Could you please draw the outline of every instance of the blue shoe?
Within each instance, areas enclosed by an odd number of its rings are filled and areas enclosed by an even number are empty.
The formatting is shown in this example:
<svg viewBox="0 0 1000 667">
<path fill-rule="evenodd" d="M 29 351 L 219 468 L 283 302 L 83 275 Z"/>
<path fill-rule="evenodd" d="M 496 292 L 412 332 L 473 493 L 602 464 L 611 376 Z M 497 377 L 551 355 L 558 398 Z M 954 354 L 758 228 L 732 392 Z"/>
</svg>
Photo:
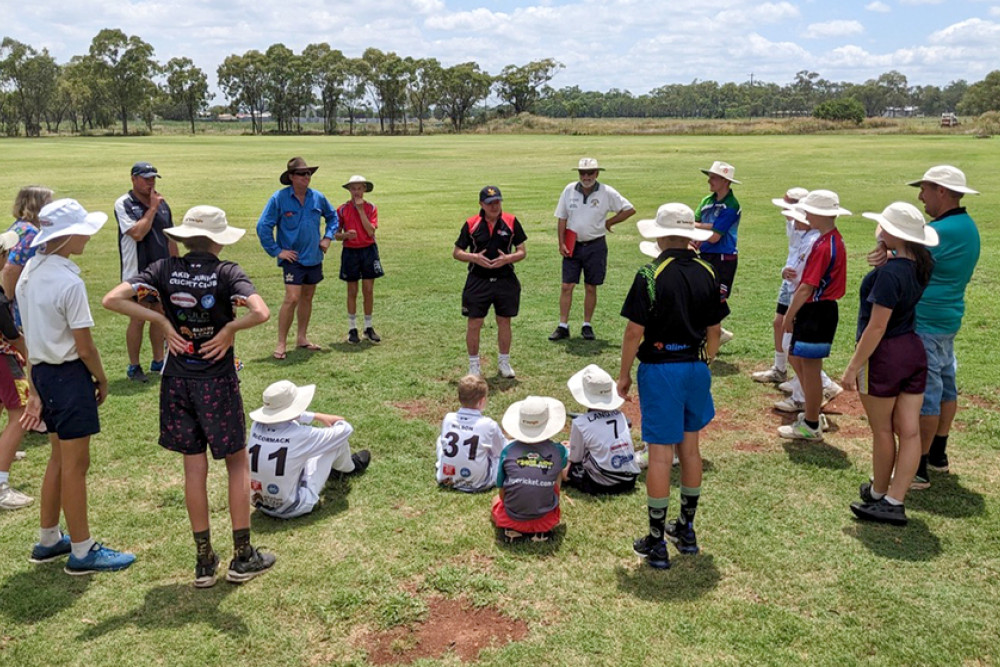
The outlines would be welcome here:
<svg viewBox="0 0 1000 667">
<path fill-rule="evenodd" d="M 143 371 L 141 365 L 135 364 L 137 365 L 129 365 L 127 369 L 127 378 L 131 381 L 142 383 L 148 383 L 149 380 L 147 376 Z"/>
<path fill-rule="evenodd" d="M 161 360 L 159 361 L 153 360 L 150 365 L 150 372 L 153 373 L 161 374 L 164 366 L 165 360 Z"/>
<path fill-rule="evenodd" d="M 39 543 L 35 543 L 28 561 L 36 564 L 50 562 L 59 558 L 71 552 L 71 541 L 69 535 L 63 535 L 59 542 L 51 546 L 44 546 Z"/>
<path fill-rule="evenodd" d="M 636 539 L 633 544 L 634 552 L 639 556 L 646 559 L 647 563 L 652 567 L 656 569 L 669 569 L 670 562 L 665 541 L 661 538 L 655 538 L 649 535 Z"/>
<path fill-rule="evenodd" d="M 681 554 L 694 555 L 699 553 L 699 547 L 697 543 L 696 534 L 692 525 L 685 522 L 682 517 L 668 522 L 665 528 L 664 534 L 665 538 L 673 543 Z"/>
<path fill-rule="evenodd" d="M 105 547 L 100 543 L 95 543 L 84 558 L 79 559 L 71 554 L 64 569 L 67 574 L 74 575 L 84 575 L 104 571 L 115 571 L 127 568 L 135 561 L 135 557 L 132 553 L 121 552 Z"/>
</svg>

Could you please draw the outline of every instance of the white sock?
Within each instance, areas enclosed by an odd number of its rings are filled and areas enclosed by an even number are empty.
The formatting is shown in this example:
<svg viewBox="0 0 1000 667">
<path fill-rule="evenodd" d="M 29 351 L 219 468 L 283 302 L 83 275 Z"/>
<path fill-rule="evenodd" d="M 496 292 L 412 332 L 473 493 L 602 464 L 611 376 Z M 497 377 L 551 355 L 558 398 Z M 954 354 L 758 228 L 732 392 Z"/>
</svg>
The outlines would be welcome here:
<svg viewBox="0 0 1000 667">
<path fill-rule="evenodd" d="M 895 506 L 899 506 L 903 505 L 903 502 L 898 500 L 891 497 L 886 494 L 884 498 L 889 504 Z"/>
<path fill-rule="evenodd" d="M 94 538 L 89 538 L 81 543 L 72 542 L 71 544 L 73 556 L 78 559 L 84 559 L 95 543 Z"/>
<path fill-rule="evenodd" d="M 9 482 L 9 471 L 5 472 L 0 472 L 0 484 L 4 484 Z"/>
<path fill-rule="evenodd" d="M 56 545 L 62 538 L 62 533 L 58 524 L 56 526 L 49 528 L 40 528 L 39 535 L 39 543 L 44 547 L 51 547 Z"/>
<path fill-rule="evenodd" d="M 776 351 L 774 355 L 774 368 L 780 372 L 786 372 L 787 368 L 787 352 L 780 352 Z"/>
<path fill-rule="evenodd" d="M 588 321 L 584 321 L 581 326 L 583 327 L 590 326 L 591 326 L 591 323 Z"/>
<path fill-rule="evenodd" d="M 349 324 L 349 329 L 357 329 L 357 319 L 356 314 L 348 314 Z"/>
<path fill-rule="evenodd" d="M 498 354 L 498 363 L 502 362 L 506 362 L 505 361 L 509 363 L 510 357 L 509 353 L 507 354 Z"/>
<path fill-rule="evenodd" d="M 563 328 L 568 329 L 569 327 L 568 322 L 559 322 L 558 326 Z"/>
<path fill-rule="evenodd" d="M 869 491 L 869 492 L 871 496 L 875 501 L 879 500 L 885 496 L 885 493 L 880 493 L 875 491 L 873 487 L 871 487 Z"/>
<path fill-rule="evenodd" d="M 364 316 L 364 324 L 366 329 L 372 327 L 372 315 L 369 314 Z"/>
<path fill-rule="evenodd" d="M 477 355 L 469 355 L 469 364 L 478 364 L 480 361 L 480 357 Z"/>
</svg>

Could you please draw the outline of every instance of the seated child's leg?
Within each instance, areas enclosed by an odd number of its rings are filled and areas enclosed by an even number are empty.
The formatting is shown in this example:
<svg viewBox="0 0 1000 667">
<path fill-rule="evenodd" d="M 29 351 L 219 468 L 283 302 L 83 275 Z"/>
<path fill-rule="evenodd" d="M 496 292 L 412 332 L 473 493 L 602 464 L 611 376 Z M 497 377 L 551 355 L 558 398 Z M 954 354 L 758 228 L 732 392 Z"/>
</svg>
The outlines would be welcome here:
<svg viewBox="0 0 1000 667">
<path fill-rule="evenodd" d="M 244 529 L 249 529 L 250 523 L 250 475 L 247 454 L 245 448 L 231 454 L 227 455 L 225 459 L 228 473 L 228 492 L 231 518 L 233 530 Z"/>
<path fill-rule="evenodd" d="M 89 445 L 90 435 L 80 438 L 59 441 L 59 449 L 61 454 L 60 471 L 60 498 L 69 533 L 73 543 L 83 543 L 90 539 L 90 535 L 87 508 L 87 494 L 86 477 L 89 467 Z"/>
<path fill-rule="evenodd" d="M 805 419 L 812 422 L 819 421 L 820 408 L 822 401 L 822 388 L 821 373 L 824 359 L 800 358 L 802 373 L 800 379 L 805 397 Z"/>
<path fill-rule="evenodd" d="M 184 455 L 185 501 L 192 529 L 196 533 L 209 530 L 209 513 L 207 491 L 208 462 L 206 452 L 200 454 Z"/>
</svg>

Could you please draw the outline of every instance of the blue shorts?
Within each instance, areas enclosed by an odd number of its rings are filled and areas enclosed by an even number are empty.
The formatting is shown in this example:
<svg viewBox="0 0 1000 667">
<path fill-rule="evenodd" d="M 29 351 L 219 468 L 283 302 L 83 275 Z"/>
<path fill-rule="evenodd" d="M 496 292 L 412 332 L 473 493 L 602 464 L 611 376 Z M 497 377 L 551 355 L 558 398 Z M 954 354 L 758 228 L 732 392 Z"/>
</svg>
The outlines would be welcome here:
<svg viewBox="0 0 1000 667">
<path fill-rule="evenodd" d="M 711 391 L 711 373 L 704 361 L 652 364 L 640 363 L 637 375 L 642 427 L 642 438 L 646 443 L 671 445 L 681 443 L 685 432 L 699 432 L 715 417 L 715 411 Z"/>
<path fill-rule="evenodd" d="M 585 284 L 596 285 L 602 285 L 605 279 L 607 264 L 607 244 L 604 236 L 587 242 L 577 242 L 574 249 L 573 256 L 568 258 L 564 257 L 562 263 L 562 284 L 578 284 L 582 271 Z"/>
<path fill-rule="evenodd" d="M 957 361 L 954 351 L 954 344 L 955 334 L 934 334 L 917 332 L 925 348 L 927 360 L 927 378 L 923 404 L 921 410 L 921 416 L 935 416 L 940 415 L 942 402 L 948 402 L 957 400 L 957 390 L 956 379 Z"/>
<path fill-rule="evenodd" d="M 42 403 L 42 418 L 50 432 L 56 433 L 60 440 L 70 440 L 90 436 L 100 432 L 100 427 L 94 379 L 84 363 L 78 359 L 56 365 L 40 363 L 32 366 L 32 379 Z"/>
<path fill-rule="evenodd" d="M 384 272 L 382 268 L 377 243 L 361 248 L 343 247 L 342 251 L 339 278 L 347 282 L 356 282 L 362 279 L 375 279 L 383 276 Z"/>
<path fill-rule="evenodd" d="M 310 266 L 305 266 L 296 262 L 285 262 L 282 266 L 284 281 L 285 285 L 313 285 L 317 284 L 323 280 L 322 264 Z"/>
</svg>

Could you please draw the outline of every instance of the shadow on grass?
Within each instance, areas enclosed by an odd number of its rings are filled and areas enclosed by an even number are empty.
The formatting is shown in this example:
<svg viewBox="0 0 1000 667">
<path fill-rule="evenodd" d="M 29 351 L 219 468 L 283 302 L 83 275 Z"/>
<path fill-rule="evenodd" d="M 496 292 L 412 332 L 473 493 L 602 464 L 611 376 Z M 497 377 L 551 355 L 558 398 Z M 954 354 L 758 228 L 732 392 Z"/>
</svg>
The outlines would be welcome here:
<svg viewBox="0 0 1000 667">
<path fill-rule="evenodd" d="M 146 383 L 137 382 L 124 378 L 119 378 L 109 382 L 109 396 L 132 396 L 149 392 L 154 400 L 158 400 L 159 388 L 159 378 L 158 374 L 149 374 L 150 381 Z"/>
<path fill-rule="evenodd" d="M 507 378 L 497 375 L 485 379 L 491 393 L 508 391 L 517 388 L 520 384 L 517 378 Z"/>
<path fill-rule="evenodd" d="M 905 527 L 900 527 L 856 520 L 854 525 L 844 528 L 844 533 L 857 539 L 870 551 L 875 555 L 884 558 L 903 561 L 918 562 L 933 560 L 943 552 L 939 538 L 931 533 L 927 525 L 923 520 L 911 518 Z"/>
<path fill-rule="evenodd" d="M 797 465 L 837 470 L 848 469 L 851 465 L 847 453 L 823 441 L 788 440 L 781 443 L 791 462 Z"/>
<path fill-rule="evenodd" d="M 251 516 L 251 528 L 253 532 L 265 534 L 276 533 L 303 527 L 336 515 L 347 510 L 349 506 L 347 495 L 351 487 L 351 480 L 363 476 L 365 472 L 349 478 L 339 479 L 330 478 L 320 495 L 320 503 L 313 511 L 305 515 L 291 519 L 280 519 L 271 517 L 259 511 L 255 511 Z"/>
<path fill-rule="evenodd" d="M 615 569 L 619 590 L 644 600 L 659 601 L 688 601 L 698 599 L 716 588 L 721 579 L 721 575 L 714 561 L 714 557 L 703 553 L 695 556 L 679 556 L 672 553 L 671 566 L 670 570 L 657 570 L 641 562 L 632 568 L 619 565 Z"/>
<path fill-rule="evenodd" d="M 562 343 L 567 353 L 575 356 L 582 357 L 598 356 L 610 347 L 620 347 L 620 341 L 615 343 L 601 339 L 597 339 L 592 341 L 588 341 L 581 338 L 572 338 Z"/>
<path fill-rule="evenodd" d="M 273 356 L 273 352 L 266 355 L 247 360 L 248 363 L 265 364 L 273 367 L 292 366 L 297 366 L 311 362 L 315 358 L 330 354 L 332 350 L 337 348 L 335 345 L 319 351 L 309 351 L 302 349 L 288 349 L 285 359 L 277 359 Z"/>
<path fill-rule="evenodd" d="M 30 624 L 48 619 L 75 603 L 86 591 L 91 581 L 91 577 L 72 577 L 64 574 L 65 558 L 57 561 L 38 565 L 7 578 L 0 588 L 0 613 L 7 617 L 11 623 Z"/>
<path fill-rule="evenodd" d="M 537 542 L 525 541 L 513 543 L 504 543 L 501 529 L 494 529 L 497 545 L 511 555 L 521 555 L 542 558 L 548 558 L 556 555 L 560 549 L 564 540 L 567 528 L 565 523 L 561 523 L 552 530 L 552 536 L 547 542 Z"/>
<path fill-rule="evenodd" d="M 716 359 L 711 366 L 711 373 L 713 377 L 726 377 L 739 374 L 740 372 L 739 366 L 716 358 Z"/>
<path fill-rule="evenodd" d="M 929 489 L 920 491 L 912 491 L 906 495 L 906 505 L 918 510 L 953 518 L 959 518 L 983 515 L 985 508 L 985 500 L 983 495 L 962 486 L 958 475 L 950 474 L 932 474 L 932 484 Z"/>
<path fill-rule="evenodd" d="M 170 628 L 178 628 L 191 624 L 205 625 L 226 634 L 242 636 L 248 634 L 248 629 L 240 617 L 227 612 L 220 611 L 219 606 L 226 597 L 236 590 L 236 586 L 223 581 L 226 565 L 224 560 L 220 565 L 220 582 L 210 589 L 196 589 L 190 584 L 172 584 L 153 588 L 148 592 L 142 605 L 135 609 L 105 620 L 81 632 L 77 639 L 88 641 L 132 626 L 138 629 L 158 633 Z"/>
</svg>

